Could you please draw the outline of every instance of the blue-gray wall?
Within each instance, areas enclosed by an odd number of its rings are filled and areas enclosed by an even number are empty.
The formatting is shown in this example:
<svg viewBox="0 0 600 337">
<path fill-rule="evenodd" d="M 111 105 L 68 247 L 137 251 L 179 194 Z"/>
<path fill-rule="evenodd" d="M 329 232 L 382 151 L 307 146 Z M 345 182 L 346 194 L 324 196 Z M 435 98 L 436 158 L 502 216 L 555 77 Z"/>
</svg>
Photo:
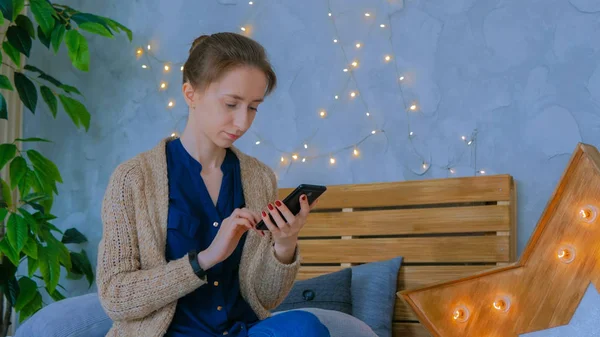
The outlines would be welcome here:
<svg viewBox="0 0 600 337">
<path fill-rule="evenodd" d="M 96 37 L 90 39 L 92 62 L 90 73 L 75 72 L 67 59 L 65 48 L 54 59 L 38 47 L 31 63 L 82 89 L 93 118 L 88 134 L 77 130 L 62 112 L 56 122 L 44 111 L 25 115 L 25 135 L 51 138 L 55 143 L 39 147 L 57 163 L 65 179 L 55 206 L 59 228 L 76 227 L 91 239 L 86 248 L 95 266 L 97 244 L 101 235 L 100 204 L 110 173 L 119 163 L 151 147 L 175 129 L 182 130 L 186 111 L 180 92 L 179 68 L 164 76 L 160 62 L 135 58 L 135 47 L 151 43 L 158 59 L 183 62 L 192 39 L 201 34 L 223 31 L 240 32 L 240 26 L 250 24 L 252 36 L 266 47 L 281 81 L 278 90 L 262 105 L 254 126 L 238 146 L 277 170 L 281 186 L 290 187 L 302 182 L 332 184 L 411 180 L 471 175 L 482 169 L 487 174 L 512 174 L 518 182 L 519 252 L 523 249 L 576 144 L 581 141 L 596 145 L 600 144 L 600 2 L 593 0 L 529 0 L 525 1 L 471 0 L 379 0 L 363 1 L 331 0 L 331 11 L 338 27 L 335 33 L 325 0 L 280 1 L 256 0 L 252 7 L 246 1 L 216 0 L 74 1 L 66 2 L 81 10 L 111 17 L 130 27 L 136 36 L 132 45 L 122 36 L 112 40 Z M 298 149 L 300 156 L 322 153 L 326 156 L 283 168 L 276 148 L 290 152 Z M 336 154 L 336 165 L 329 165 L 329 151 L 355 143 L 376 128 L 387 132 L 375 134 L 360 145 L 361 158 L 352 158 L 351 149 Z M 64 282 L 71 296 L 88 292 L 86 281 Z M 354 74 L 355 81 L 341 70 L 347 66 L 342 45 L 350 62 L 356 58 L 360 63 Z M 169 81 L 169 90 L 160 94 L 157 89 L 159 80 Z M 325 108 L 329 114 L 327 119 L 319 118 L 318 111 Z M 165 109 L 168 99 L 176 100 L 174 109 Z M 349 91 L 358 90 L 359 96 L 350 100 Z M 476 129 L 476 143 L 466 145 Z M 140 67 L 145 63 L 155 67 L 147 71 Z M 405 110 L 416 101 L 417 111 Z M 423 170 L 423 161 L 416 152 L 431 166 Z M 393 56 L 389 63 L 383 62 L 386 54 Z M 398 74 L 406 77 L 399 87 Z M 409 142 L 409 123 L 414 136 Z M 364 45 L 359 49 L 354 46 L 357 41 Z"/>
</svg>

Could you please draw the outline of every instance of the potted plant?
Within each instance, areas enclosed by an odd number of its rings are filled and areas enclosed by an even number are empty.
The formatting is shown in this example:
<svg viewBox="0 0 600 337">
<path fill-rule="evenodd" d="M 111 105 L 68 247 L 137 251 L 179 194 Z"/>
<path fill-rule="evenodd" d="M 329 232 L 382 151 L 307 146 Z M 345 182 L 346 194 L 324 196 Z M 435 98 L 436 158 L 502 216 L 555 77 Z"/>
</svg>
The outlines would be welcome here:
<svg viewBox="0 0 600 337">
<path fill-rule="evenodd" d="M 62 232 L 52 222 L 58 218 L 51 213 L 54 197 L 58 194 L 57 183 L 62 183 L 63 179 L 56 165 L 36 149 L 20 150 L 19 145 L 30 142 L 50 142 L 45 139 L 32 137 L 16 139 L 11 143 L 0 144 L 0 170 L 8 165 L 10 179 L 0 181 L 0 337 L 6 336 L 9 327 L 12 308 L 18 313 L 20 322 L 31 316 L 44 306 L 42 292 L 46 292 L 55 302 L 64 299 L 59 282 L 61 276 L 66 271 L 68 279 L 80 279 L 85 276 L 91 287 L 94 280 L 94 274 L 85 249 L 70 250 L 67 244 L 80 244 L 87 241 L 86 237 L 74 228 Z M 76 69 L 87 72 L 89 68 L 90 58 L 87 41 L 84 35 L 90 33 L 110 38 L 120 33 L 125 33 L 131 42 L 132 32 L 121 24 L 109 18 L 78 11 L 68 6 L 52 3 L 46 0 L 0 0 L 0 24 L 7 28 L 2 33 L 2 54 L 0 58 L 3 66 L 12 68 L 15 74 L 10 78 L 0 74 L 0 89 L 16 92 L 25 107 L 33 114 L 40 103 L 38 92 L 54 117 L 58 115 L 60 106 L 78 128 L 89 129 L 91 115 L 81 100 L 82 94 L 78 89 L 62 82 L 35 66 L 21 62 L 21 55 L 29 58 L 33 42 L 38 41 L 56 54 L 63 44 L 67 49 L 69 58 Z M 0 93 L 0 119 L 8 119 L 6 98 Z M 18 275 L 17 270 L 23 264 L 27 265 L 26 275 Z M 5 297 L 9 306 L 3 308 L 2 301 Z M 22 14 L 26 7 L 32 18 Z M 12 199 L 13 192 L 17 192 L 18 198 Z"/>
</svg>

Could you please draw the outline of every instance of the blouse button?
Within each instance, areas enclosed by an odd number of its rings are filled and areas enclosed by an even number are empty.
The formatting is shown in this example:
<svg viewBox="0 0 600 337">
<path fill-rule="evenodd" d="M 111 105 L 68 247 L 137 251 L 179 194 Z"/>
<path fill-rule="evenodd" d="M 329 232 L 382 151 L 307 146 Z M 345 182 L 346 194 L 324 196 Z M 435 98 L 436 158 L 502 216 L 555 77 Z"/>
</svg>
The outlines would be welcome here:
<svg viewBox="0 0 600 337">
<path fill-rule="evenodd" d="M 223 310 L 222 309 L 222 306 L 218 306 L 217 309 L 219 311 Z"/>
<path fill-rule="evenodd" d="M 229 332 L 225 331 L 224 330 L 223 335 L 228 335 L 228 333 Z"/>
<path fill-rule="evenodd" d="M 214 227 L 218 227 L 219 223 L 218 222 L 214 222 L 213 225 Z"/>
<path fill-rule="evenodd" d="M 214 286 L 218 286 L 219 284 L 219 282 L 218 281 L 214 281 Z"/>
</svg>

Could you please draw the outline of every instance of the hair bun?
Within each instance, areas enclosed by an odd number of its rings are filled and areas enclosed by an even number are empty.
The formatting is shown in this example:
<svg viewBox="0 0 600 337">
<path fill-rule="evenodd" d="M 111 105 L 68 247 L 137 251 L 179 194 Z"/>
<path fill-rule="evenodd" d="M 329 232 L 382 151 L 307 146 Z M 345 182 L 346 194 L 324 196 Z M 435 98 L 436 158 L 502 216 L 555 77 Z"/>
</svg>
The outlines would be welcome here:
<svg viewBox="0 0 600 337">
<path fill-rule="evenodd" d="M 189 51 L 190 55 L 196 47 L 197 47 L 207 40 L 210 36 L 208 35 L 202 35 L 194 40 L 190 49 Z"/>
</svg>

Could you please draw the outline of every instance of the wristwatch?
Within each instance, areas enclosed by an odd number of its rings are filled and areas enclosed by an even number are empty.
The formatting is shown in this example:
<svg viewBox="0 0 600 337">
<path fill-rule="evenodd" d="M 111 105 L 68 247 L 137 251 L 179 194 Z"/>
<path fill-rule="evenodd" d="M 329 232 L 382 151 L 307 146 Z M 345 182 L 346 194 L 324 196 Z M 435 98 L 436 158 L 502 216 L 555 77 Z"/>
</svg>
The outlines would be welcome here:
<svg viewBox="0 0 600 337">
<path fill-rule="evenodd" d="M 198 252 L 195 250 L 191 250 L 188 252 L 189 260 L 189 261 L 196 276 L 205 281 L 206 281 L 206 271 L 202 269 L 197 259 Z"/>
</svg>

